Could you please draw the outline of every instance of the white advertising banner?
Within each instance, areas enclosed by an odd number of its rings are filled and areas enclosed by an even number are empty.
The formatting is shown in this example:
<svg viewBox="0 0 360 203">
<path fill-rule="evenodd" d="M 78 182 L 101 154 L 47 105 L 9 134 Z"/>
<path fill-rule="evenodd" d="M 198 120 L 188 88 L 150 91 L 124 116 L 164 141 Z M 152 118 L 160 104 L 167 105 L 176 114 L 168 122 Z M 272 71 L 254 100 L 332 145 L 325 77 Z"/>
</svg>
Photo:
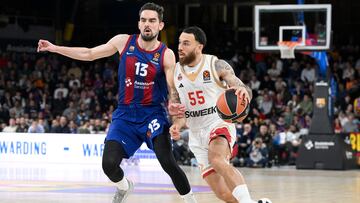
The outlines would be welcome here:
<svg viewBox="0 0 360 203">
<path fill-rule="evenodd" d="M 82 164 L 101 164 L 102 157 L 104 149 L 104 144 L 105 134 L 40 134 L 18 133 L 0 133 L 0 162 L 21 162 L 44 163 L 59 163 Z M 128 160 L 124 160 L 129 164 L 154 165 L 159 164 L 153 151 L 149 150 L 144 143 L 139 150 Z"/>
</svg>

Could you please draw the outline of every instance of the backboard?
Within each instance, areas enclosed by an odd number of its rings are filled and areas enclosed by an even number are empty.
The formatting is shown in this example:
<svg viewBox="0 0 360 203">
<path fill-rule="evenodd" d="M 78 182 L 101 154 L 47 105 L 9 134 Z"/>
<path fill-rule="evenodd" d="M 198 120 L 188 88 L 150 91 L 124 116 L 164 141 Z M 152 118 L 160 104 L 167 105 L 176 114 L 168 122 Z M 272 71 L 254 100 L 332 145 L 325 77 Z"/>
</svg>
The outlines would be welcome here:
<svg viewBox="0 0 360 203">
<path fill-rule="evenodd" d="M 256 5 L 254 8 L 254 47 L 255 51 L 280 51 L 281 47 L 279 46 L 279 42 L 287 41 L 298 42 L 295 51 L 317 51 L 330 49 L 331 41 L 331 4 L 304 4 L 300 5 L 294 4 L 292 5 Z"/>
</svg>

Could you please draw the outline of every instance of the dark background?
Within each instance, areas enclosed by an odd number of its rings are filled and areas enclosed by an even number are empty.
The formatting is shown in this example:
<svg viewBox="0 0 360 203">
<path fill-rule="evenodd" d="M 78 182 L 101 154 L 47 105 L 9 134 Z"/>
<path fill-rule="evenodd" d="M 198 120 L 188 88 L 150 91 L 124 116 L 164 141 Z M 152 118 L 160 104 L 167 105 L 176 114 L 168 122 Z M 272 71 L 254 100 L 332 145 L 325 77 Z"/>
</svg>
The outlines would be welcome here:
<svg viewBox="0 0 360 203">
<path fill-rule="evenodd" d="M 74 46 L 79 45 L 91 47 L 105 42 L 115 35 L 121 33 L 137 33 L 138 10 L 147 1 L 137 0 L 26 0 L 2 0 L 0 7 L 0 32 L 3 27 L 16 21 L 22 29 L 26 32 L 34 25 L 51 26 L 56 32 L 55 36 L 39 36 L 43 38 L 53 38 L 59 44 L 71 45 Z M 200 4 L 200 7 L 190 9 L 190 14 L 189 25 L 196 25 L 202 27 L 207 33 L 210 42 L 207 49 L 211 50 L 228 41 L 232 41 L 240 47 L 248 45 L 252 47 L 253 5 L 256 4 L 266 3 L 275 4 L 296 4 L 297 0 L 277 0 L 267 1 L 245 0 L 171 0 L 157 1 L 152 1 L 165 7 L 165 21 L 167 29 L 172 28 L 173 32 L 168 37 L 168 45 L 172 48 L 176 48 L 176 43 L 179 31 L 185 26 L 185 5 L 194 4 Z M 360 36 L 360 1 L 356 0 L 306 0 L 305 3 L 331 3 L 333 6 L 333 44 L 360 44 L 357 36 Z M 238 9 L 239 15 L 238 19 L 239 27 L 249 30 L 241 32 L 235 37 L 233 22 L 233 7 L 238 4 L 243 5 Z M 67 41 L 63 39 L 64 32 L 70 32 L 64 28 L 67 23 L 74 23 L 74 28 L 71 39 Z M 224 23 L 222 10 L 225 5 L 227 8 L 227 19 Z M 7 40 L 15 40 L 10 36 L 8 37 L 1 37 L 2 41 Z"/>
</svg>

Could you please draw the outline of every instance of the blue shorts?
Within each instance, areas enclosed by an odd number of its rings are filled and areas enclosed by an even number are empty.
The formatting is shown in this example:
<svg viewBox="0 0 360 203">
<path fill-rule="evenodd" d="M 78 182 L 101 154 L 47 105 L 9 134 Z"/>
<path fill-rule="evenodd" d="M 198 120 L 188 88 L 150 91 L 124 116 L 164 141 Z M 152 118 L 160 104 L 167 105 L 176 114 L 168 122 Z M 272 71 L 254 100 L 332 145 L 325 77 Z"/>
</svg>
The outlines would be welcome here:
<svg viewBox="0 0 360 203">
<path fill-rule="evenodd" d="M 148 148 L 153 150 L 153 144 L 152 142 L 153 138 L 163 133 L 168 133 L 169 123 L 165 110 L 161 107 L 147 107 L 132 109 L 134 108 L 124 108 L 118 107 L 113 113 L 113 119 L 106 137 L 106 141 L 112 140 L 116 141 L 122 145 L 127 154 L 123 158 L 129 158 L 139 149 L 143 142 L 147 143 Z"/>
</svg>

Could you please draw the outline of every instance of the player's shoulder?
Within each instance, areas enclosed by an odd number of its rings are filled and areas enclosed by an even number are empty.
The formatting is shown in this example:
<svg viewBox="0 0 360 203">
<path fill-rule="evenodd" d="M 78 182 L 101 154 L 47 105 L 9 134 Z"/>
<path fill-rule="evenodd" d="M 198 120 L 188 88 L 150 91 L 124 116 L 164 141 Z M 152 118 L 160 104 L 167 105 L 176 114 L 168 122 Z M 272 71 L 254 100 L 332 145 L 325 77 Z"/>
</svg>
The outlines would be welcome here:
<svg viewBox="0 0 360 203">
<path fill-rule="evenodd" d="M 113 38 L 118 41 L 121 42 L 125 42 L 133 35 L 125 34 L 118 34 L 113 37 Z"/>
<path fill-rule="evenodd" d="M 170 48 L 166 48 L 166 49 L 163 54 L 164 54 L 163 57 L 163 67 L 166 69 L 172 69 L 174 66 L 176 62 L 175 54 L 174 53 Z"/>
<path fill-rule="evenodd" d="M 214 55 L 208 54 L 203 54 L 203 55 L 205 58 L 205 60 L 210 60 L 211 61 L 218 60 L 218 57 Z"/>
<path fill-rule="evenodd" d="M 173 51 L 173 50 L 167 47 L 164 52 L 164 60 L 168 60 L 172 61 L 175 60 L 175 55 Z"/>
<path fill-rule="evenodd" d="M 108 41 L 108 44 L 112 44 L 111 45 L 118 48 L 118 50 L 122 50 L 123 48 L 126 44 L 131 35 L 125 34 L 119 34 L 117 35 L 116 35 Z"/>
<path fill-rule="evenodd" d="M 175 57 L 174 51 L 171 49 L 167 47 L 166 46 L 164 53 L 166 55 Z"/>
<path fill-rule="evenodd" d="M 212 68 L 216 67 L 215 66 L 215 62 L 219 60 L 217 56 L 209 54 L 203 54 L 204 60 L 204 61 L 207 65 L 208 66 Z"/>
</svg>

